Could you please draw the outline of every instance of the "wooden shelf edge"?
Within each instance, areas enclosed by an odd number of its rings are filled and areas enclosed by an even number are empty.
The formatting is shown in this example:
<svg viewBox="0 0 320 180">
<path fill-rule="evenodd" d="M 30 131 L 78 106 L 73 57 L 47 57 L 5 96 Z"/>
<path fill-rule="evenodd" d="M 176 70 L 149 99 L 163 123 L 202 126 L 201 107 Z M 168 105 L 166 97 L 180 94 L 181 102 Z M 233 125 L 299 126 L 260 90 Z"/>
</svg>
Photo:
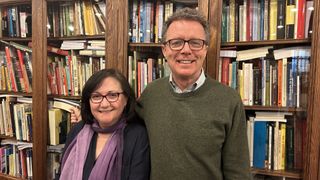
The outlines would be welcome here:
<svg viewBox="0 0 320 180">
<path fill-rule="evenodd" d="M 252 106 L 244 106 L 245 110 L 255 110 L 268 111 L 272 111 L 289 112 L 305 112 L 306 110 L 306 109 L 299 107 L 300 108 L 292 107 L 285 107 L 271 106 L 267 106 L 256 105 Z"/>
<path fill-rule="evenodd" d="M 47 40 L 50 41 L 56 41 L 71 40 L 90 40 L 105 39 L 105 35 L 104 34 L 102 35 L 92 35 L 88 36 L 84 35 L 82 36 L 73 36 L 57 37 L 48 37 Z"/>
<path fill-rule="evenodd" d="M 300 44 L 298 45 L 305 44 L 311 44 L 311 39 L 286 39 L 282 40 L 273 40 L 255 41 L 250 41 L 232 42 L 225 42 L 221 43 L 221 47 L 238 46 L 247 46 L 268 45 L 277 45 L 294 44 Z"/>
<path fill-rule="evenodd" d="M 162 44 L 160 43 L 129 43 L 129 47 L 161 47 Z"/>
<path fill-rule="evenodd" d="M 282 177 L 298 179 L 302 179 L 302 171 L 300 170 L 273 170 L 261 169 L 251 168 L 251 172 L 252 174 L 267 175 L 271 176 Z"/>
<path fill-rule="evenodd" d="M 31 37 L 22 38 L 20 37 L 0 37 L 0 40 L 7 41 L 17 41 L 24 42 L 27 41 L 25 42 L 31 41 Z"/>
<path fill-rule="evenodd" d="M 0 174 L 0 179 L 3 180 L 25 180 L 25 178 L 17 177 L 5 174 L 1 173 Z"/>
<path fill-rule="evenodd" d="M 27 4 L 31 4 L 31 0 L 3 0 L 0 2 L 0 6 L 4 6 L 15 5 Z"/>
</svg>

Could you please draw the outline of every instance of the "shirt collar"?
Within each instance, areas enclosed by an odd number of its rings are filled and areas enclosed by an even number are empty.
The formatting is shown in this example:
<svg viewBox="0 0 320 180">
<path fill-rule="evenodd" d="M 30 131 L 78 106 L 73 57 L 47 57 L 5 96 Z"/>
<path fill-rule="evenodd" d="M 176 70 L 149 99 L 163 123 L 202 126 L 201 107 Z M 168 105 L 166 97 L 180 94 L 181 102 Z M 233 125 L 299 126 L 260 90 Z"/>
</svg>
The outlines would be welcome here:
<svg viewBox="0 0 320 180">
<path fill-rule="evenodd" d="M 204 72 L 202 68 L 201 73 L 199 77 L 196 82 L 191 85 L 184 90 L 182 91 L 176 84 L 173 79 L 172 74 L 172 72 L 169 77 L 169 81 L 171 85 L 172 89 L 173 87 L 174 92 L 179 93 L 185 93 L 194 91 L 200 87 L 204 84 L 206 78 Z"/>
</svg>

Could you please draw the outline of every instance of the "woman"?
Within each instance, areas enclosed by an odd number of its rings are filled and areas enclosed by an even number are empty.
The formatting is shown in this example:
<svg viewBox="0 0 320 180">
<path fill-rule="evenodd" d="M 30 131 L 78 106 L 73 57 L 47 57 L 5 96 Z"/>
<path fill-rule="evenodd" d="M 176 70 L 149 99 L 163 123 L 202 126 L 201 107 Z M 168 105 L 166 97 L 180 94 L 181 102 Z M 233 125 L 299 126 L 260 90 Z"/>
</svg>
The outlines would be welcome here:
<svg viewBox="0 0 320 180">
<path fill-rule="evenodd" d="M 126 79 L 119 71 L 112 69 L 104 69 L 92 75 L 85 84 L 83 89 L 81 103 L 81 111 L 82 121 L 76 124 L 69 133 L 62 158 L 60 180 L 82 180 L 86 179 L 93 180 L 126 180 L 130 179 L 135 180 L 140 180 L 149 179 L 150 164 L 149 151 L 149 144 L 146 129 L 142 124 L 138 123 L 134 115 L 135 96 Z"/>
</svg>

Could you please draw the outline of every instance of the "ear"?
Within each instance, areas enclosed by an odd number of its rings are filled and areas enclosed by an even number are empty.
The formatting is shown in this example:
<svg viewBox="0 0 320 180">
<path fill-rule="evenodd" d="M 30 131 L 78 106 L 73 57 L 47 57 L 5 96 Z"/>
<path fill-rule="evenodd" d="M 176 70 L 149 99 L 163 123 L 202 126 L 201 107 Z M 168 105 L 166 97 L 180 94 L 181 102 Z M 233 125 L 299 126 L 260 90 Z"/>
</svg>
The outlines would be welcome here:
<svg viewBox="0 0 320 180">
<path fill-rule="evenodd" d="M 163 44 L 162 43 L 161 48 L 162 52 L 165 58 L 166 58 L 166 56 L 167 50 L 165 45 Z"/>
</svg>

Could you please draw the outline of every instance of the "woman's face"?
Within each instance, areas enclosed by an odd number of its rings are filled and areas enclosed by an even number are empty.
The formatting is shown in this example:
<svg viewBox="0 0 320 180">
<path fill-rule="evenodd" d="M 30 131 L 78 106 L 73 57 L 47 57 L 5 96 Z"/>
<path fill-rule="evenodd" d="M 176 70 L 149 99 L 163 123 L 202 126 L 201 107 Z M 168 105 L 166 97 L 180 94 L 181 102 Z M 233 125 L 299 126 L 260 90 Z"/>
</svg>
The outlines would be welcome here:
<svg viewBox="0 0 320 180">
<path fill-rule="evenodd" d="M 91 94 L 90 103 L 90 107 L 92 114 L 102 128 L 105 128 L 110 126 L 116 123 L 120 118 L 125 107 L 127 103 L 127 98 L 123 93 L 123 91 L 119 82 L 115 78 L 109 77 L 103 80 L 100 87 L 99 87 Z M 102 95 L 102 101 L 100 102 L 93 102 L 93 98 L 97 99 L 101 98 Z M 110 102 L 110 101 L 114 101 L 115 102 Z"/>
</svg>

